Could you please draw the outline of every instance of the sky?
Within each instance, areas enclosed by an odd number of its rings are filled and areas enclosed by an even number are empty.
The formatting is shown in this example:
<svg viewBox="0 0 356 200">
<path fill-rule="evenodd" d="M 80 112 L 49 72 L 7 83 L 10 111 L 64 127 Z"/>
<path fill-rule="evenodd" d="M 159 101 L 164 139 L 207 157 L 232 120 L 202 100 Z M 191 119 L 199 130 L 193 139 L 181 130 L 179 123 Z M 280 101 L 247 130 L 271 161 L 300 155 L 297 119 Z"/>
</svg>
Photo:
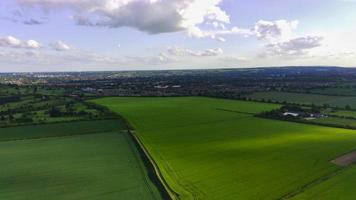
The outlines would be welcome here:
<svg viewBox="0 0 356 200">
<path fill-rule="evenodd" d="M 356 67 L 356 0 L 158 0 L 0 0 L 0 72 L 70 71 L 145 70 L 233 68 L 280 66 L 333 66 Z"/>
</svg>

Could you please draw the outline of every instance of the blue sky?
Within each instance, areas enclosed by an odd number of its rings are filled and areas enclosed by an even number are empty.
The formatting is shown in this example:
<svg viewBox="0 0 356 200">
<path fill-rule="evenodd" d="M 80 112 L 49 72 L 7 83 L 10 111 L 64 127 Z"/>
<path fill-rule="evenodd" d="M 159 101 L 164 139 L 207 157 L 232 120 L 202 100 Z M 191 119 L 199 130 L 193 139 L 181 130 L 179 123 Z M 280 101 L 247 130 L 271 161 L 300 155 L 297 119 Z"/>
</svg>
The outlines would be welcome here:
<svg viewBox="0 0 356 200">
<path fill-rule="evenodd" d="M 227 68 L 300 65 L 334 65 L 350 67 L 356 67 L 356 43 L 352 42 L 356 31 L 356 1 L 352 0 L 197 0 L 1 0 L 0 6 L 0 72 L 15 71 L 72 71 L 95 70 L 118 70 L 216 68 Z"/>
</svg>

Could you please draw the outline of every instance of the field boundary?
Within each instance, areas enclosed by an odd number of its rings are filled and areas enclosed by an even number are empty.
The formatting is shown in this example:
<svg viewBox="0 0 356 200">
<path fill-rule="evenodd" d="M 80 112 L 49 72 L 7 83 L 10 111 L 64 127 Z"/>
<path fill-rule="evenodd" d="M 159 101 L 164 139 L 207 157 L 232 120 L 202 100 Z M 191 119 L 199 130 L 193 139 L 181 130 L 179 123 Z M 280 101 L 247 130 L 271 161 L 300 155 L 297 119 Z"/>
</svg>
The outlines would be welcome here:
<svg viewBox="0 0 356 200">
<path fill-rule="evenodd" d="M 256 113 L 245 112 L 233 110 L 226 109 L 220 108 L 216 108 L 216 110 L 227 112 L 235 113 L 247 115 L 255 115 Z"/>
<path fill-rule="evenodd" d="M 99 131 L 85 132 L 76 134 L 72 134 L 57 136 L 51 136 L 27 138 L 3 140 L 0 140 L 0 145 L 1 143 L 10 142 L 25 141 L 29 141 L 33 140 L 34 141 L 38 140 L 53 139 L 67 138 L 74 137 L 90 135 L 108 134 L 109 133 L 116 133 L 119 131 L 113 130 L 111 131 Z M 126 130 L 122 130 L 118 132 L 121 132 L 125 131 Z"/>
<path fill-rule="evenodd" d="M 138 146 L 139 152 L 140 150 L 148 162 L 151 166 L 153 170 L 155 176 L 158 180 L 160 184 L 161 188 L 163 188 L 166 195 L 168 197 L 172 200 L 179 200 L 179 194 L 174 191 L 168 184 L 161 173 L 158 166 L 145 147 L 142 142 L 138 137 L 133 130 L 128 130 L 129 134 L 133 139 L 134 141 Z"/>
<path fill-rule="evenodd" d="M 326 124 L 318 122 L 306 121 L 290 119 L 274 117 L 264 116 L 264 115 L 260 113 L 261 114 L 256 114 L 253 116 L 259 118 L 263 119 L 274 120 L 285 122 L 296 123 L 301 124 L 314 126 L 318 126 L 330 128 L 342 129 L 351 130 L 356 130 L 356 127 L 349 127 L 342 125 L 330 124 Z"/>
</svg>

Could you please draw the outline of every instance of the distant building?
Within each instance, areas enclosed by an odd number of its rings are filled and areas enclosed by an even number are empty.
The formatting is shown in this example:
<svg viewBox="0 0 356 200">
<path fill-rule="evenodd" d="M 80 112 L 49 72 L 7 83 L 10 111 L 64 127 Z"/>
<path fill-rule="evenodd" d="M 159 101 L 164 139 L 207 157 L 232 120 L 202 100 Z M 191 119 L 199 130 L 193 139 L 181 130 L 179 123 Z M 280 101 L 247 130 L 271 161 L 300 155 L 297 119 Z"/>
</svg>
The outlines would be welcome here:
<svg viewBox="0 0 356 200">
<path fill-rule="evenodd" d="M 159 86 L 154 86 L 154 88 L 159 89 L 166 89 L 170 87 L 167 85 L 163 85 L 165 86 L 157 85 Z"/>
<path fill-rule="evenodd" d="M 82 91 L 85 92 L 95 92 L 96 90 L 96 89 L 88 87 L 87 88 L 83 88 Z"/>
<path fill-rule="evenodd" d="M 292 112 L 287 112 L 283 113 L 283 116 L 288 116 L 297 117 L 301 115 L 300 113 Z"/>
</svg>

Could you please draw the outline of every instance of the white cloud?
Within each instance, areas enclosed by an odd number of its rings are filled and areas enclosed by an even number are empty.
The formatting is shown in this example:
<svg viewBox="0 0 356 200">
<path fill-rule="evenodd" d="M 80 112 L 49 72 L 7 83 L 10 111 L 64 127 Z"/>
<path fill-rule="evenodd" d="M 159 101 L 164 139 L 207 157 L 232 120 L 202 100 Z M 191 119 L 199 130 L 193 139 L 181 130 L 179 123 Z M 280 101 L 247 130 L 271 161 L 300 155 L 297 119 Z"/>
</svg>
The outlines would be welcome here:
<svg viewBox="0 0 356 200">
<path fill-rule="evenodd" d="M 8 37 L 4 37 L 0 38 L 0 47 L 20 48 L 24 48 L 35 49 L 41 48 L 41 44 L 38 42 L 34 40 L 23 41 L 13 36 L 6 36 Z"/>
<path fill-rule="evenodd" d="M 231 56 L 226 56 L 221 58 L 221 60 L 228 62 L 245 62 L 249 60 L 249 59 L 243 56 L 233 56 L 229 55 Z"/>
<path fill-rule="evenodd" d="M 270 43 L 266 45 L 267 51 L 268 54 L 273 55 L 291 56 L 302 55 L 306 55 L 308 52 L 308 50 L 318 47 L 320 47 L 322 44 L 323 37 L 317 36 L 307 36 L 305 37 L 300 37 L 281 42 L 274 43 Z"/>
<path fill-rule="evenodd" d="M 224 42 L 226 40 L 221 36 L 226 35 L 239 35 L 245 37 L 255 37 L 261 40 L 271 42 L 284 41 L 288 40 L 294 36 L 294 31 L 296 30 L 299 23 L 297 20 L 292 21 L 288 21 L 283 19 L 279 20 L 273 21 L 259 20 L 253 27 L 249 28 L 245 28 L 233 27 L 228 30 L 225 26 L 220 29 L 218 23 L 212 23 L 213 27 L 218 28 L 213 30 L 203 30 L 196 26 L 190 27 L 187 31 L 189 36 L 196 38 L 209 38 Z"/>
<path fill-rule="evenodd" d="M 212 49 L 212 48 L 201 50 L 194 50 L 185 48 L 175 47 L 169 47 L 167 50 L 168 54 L 174 56 L 185 56 L 204 57 L 210 57 L 219 56 L 223 54 L 225 52 L 220 48 Z"/>
<path fill-rule="evenodd" d="M 222 42 L 226 42 L 226 39 L 223 37 L 217 37 L 216 40 Z"/>
<path fill-rule="evenodd" d="M 285 41 L 289 39 L 293 36 L 293 32 L 297 27 L 299 22 L 297 20 L 291 21 L 284 20 L 268 21 L 261 20 L 256 23 L 254 29 L 253 27 L 253 32 L 256 37 L 260 39 L 265 39 L 265 40 L 274 42 L 277 41 Z"/>
<path fill-rule="evenodd" d="M 68 10 L 72 10 L 72 17 L 78 25 L 91 26 L 101 26 L 114 28 L 119 27 L 130 27 L 152 34 L 183 31 L 193 38 L 210 38 L 222 42 L 226 41 L 224 35 L 240 35 L 246 37 L 254 37 L 271 42 L 286 41 L 293 37 L 293 31 L 298 27 L 298 21 L 277 20 L 273 21 L 260 20 L 252 28 L 241 28 L 237 27 L 227 28 L 230 23 L 230 16 L 220 7 L 220 3 L 224 0 L 15 0 L 23 8 L 34 9 L 43 9 L 45 13 L 49 11 Z M 201 28 L 203 24 L 212 26 L 212 30 L 206 30 Z"/>
<path fill-rule="evenodd" d="M 50 45 L 51 46 L 53 50 L 60 51 L 67 51 L 72 49 L 72 47 L 65 43 L 61 41 L 58 41 Z"/>
<path fill-rule="evenodd" d="M 41 8 L 47 11 L 68 9 L 72 11 L 74 18 L 78 24 L 82 25 L 93 26 L 120 27 L 131 27 L 153 34 L 186 30 L 196 27 L 206 22 L 225 24 L 230 23 L 230 17 L 219 6 L 222 0 L 16 0 L 17 3 L 24 7 L 31 8 Z"/>
<path fill-rule="evenodd" d="M 218 49 L 206 49 L 202 51 L 187 50 L 187 54 L 188 53 L 193 56 L 203 57 L 208 56 L 219 56 L 223 54 L 224 53 L 222 49 L 220 48 L 216 48 Z"/>
<path fill-rule="evenodd" d="M 35 49 L 41 48 L 41 44 L 38 42 L 34 40 L 29 40 L 24 43 L 25 47 Z"/>
<path fill-rule="evenodd" d="M 0 38 L 0 46 L 5 47 L 14 47 L 16 48 L 21 47 L 22 41 L 12 36 L 6 36 L 8 37 Z"/>
</svg>

